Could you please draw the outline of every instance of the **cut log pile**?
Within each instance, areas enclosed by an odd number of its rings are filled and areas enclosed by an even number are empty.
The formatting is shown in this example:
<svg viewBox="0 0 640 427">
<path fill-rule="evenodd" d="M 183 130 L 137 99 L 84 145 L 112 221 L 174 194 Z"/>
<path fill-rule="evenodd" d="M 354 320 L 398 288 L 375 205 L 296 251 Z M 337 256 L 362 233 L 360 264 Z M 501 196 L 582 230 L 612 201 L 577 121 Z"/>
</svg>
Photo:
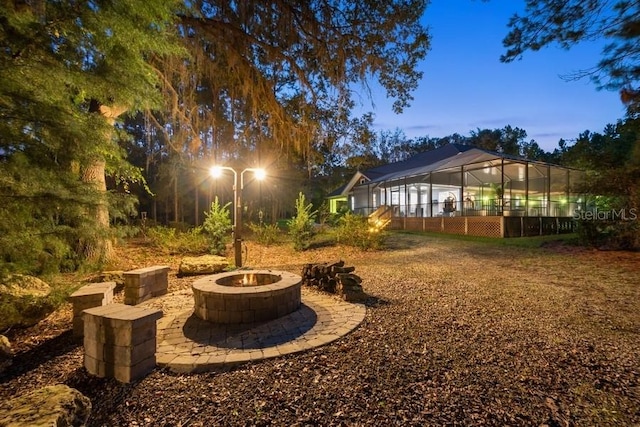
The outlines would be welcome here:
<svg viewBox="0 0 640 427">
<path fill-rule="evenodd" d="M 355 269 L 353 266 L 345 267 L 345 262 L 341 260 L 333 263 L 305 264 L 302 269 L 302 280 L 305 285 L 317 288 L 319 290 L 338 295 L 347 302 L 363 302 L 366 296 L 361 285 L 362 279 L 354 273 Z"/>
</svg>

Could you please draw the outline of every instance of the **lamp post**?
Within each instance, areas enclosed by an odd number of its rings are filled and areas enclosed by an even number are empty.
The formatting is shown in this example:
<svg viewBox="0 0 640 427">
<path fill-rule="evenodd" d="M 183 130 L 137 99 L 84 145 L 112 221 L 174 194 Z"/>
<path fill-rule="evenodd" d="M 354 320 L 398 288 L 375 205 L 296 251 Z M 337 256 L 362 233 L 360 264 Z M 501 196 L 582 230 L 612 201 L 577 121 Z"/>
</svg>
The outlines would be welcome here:
<svg viewBox="0 0 640 427">
<path fill-rule="evenodd" d="M 242 253 L 241 244 L 242 222 L 242 204 L 241 197 L 244 186 L 244 173 L 250 171 L 254 173 L 255 178 L 261 180 L 265 178 L 266 174 L 264 170 L 260 168 L 245 168 L 239 173 L 231 167 L 223 166 L 214 166 L 210 168 L 210 175 L 215 178 L 220 177 L 224 169 L 232 172 L 234 177 L 233 194 L 234 192 L 234 207 L 233 240 L 235 263 L 236 267 L 242 267 Z"/>
</svg>

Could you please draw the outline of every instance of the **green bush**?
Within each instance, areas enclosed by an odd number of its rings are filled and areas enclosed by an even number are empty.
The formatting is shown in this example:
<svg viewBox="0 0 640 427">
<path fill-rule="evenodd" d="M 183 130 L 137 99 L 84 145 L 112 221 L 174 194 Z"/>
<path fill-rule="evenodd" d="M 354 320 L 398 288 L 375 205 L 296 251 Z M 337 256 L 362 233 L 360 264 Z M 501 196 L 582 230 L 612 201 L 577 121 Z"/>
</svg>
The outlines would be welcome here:
<svg viewBox="0 0 640 427">
<path fill-rule="evenodd" d="M 211 209 L 207 212 L 205 212 L 205 220 L 203 224 L 203 229 L 210 241 L 209 248 L 211 254 L 220 255 L 225 254 L 226 244 L 229 238 L 229 233 L 232 228 L 229 210 L 230 202 L 223 206 L 220 205 L 217 196 L 211 205 Z"/>
<path fill-rule="evenodd" d="M 151 244 L 160 250 L 172 254 L 199 253 L 206 252 L 209 246 L 209 239 L 202 233 L 202 227 L 198 227 L 182 232 L 172 228 L 159 226 L 148 228 L 146 234 Z"/>
<path fill-rule="evenodd" d="M 300 251 L 307 249 L 309 246 L 315 230 L 313 229 L 316 212 L 312 210 L 312 204 L 306 204 L 305 196 L 301 191 L 295 203 L 296 215 L 287 222 L 289 231 L 288 234 L 292 237 L 294 249 Z"/>
<path fill-rule="evenodd" d="M 581 212 L 577 220 L 576 232 L 583 243 L 591 246 L 611 249 L 632 250 L 640 249 L 640 211 L 635 206 L 632 199 L 628 197 L 598 196 L 593 196 L 588 199 L 588 211 Z"/>
<path fill-rule="evenodd" d="M 581 220 L 577 222 L 577 233 L 582 243 L 587 245 L 618 250 L 635 250 L 640 248 L 640 224 L 636 221 L 608 220 Z"/>
<path fill-rule="evenodd" d="M 338 224 L 335 230 L 336 238 L 337 242 L 345 245 L 357 247 L 366 250 L 376 250 L 382 248 L 387 235 L 382 229 L 378 229 L 369 225 L 368 218 L 348 212 L 338 220 Z"/>
<path fill-rule="evenodd" d="M 248 226 L 252 232 L 256 241 L 261 244 L 267 246 L 272 245 L 277 242 L 280 233 L 280 229 L 277 224 L 261 224 L 249 223 Z"/>
<path fill-rule="evenodd" d="M 54 274 L 60 272 L 75 271 L 82 262 L 69 244 L 65 236 L 61 236 L 54 234 L 35 235 L 27 233 L 20 235 L 13 233 L 0 234 L 0 278 L 12 273 L 20 273 L 32 275 Z"/>
</svg>

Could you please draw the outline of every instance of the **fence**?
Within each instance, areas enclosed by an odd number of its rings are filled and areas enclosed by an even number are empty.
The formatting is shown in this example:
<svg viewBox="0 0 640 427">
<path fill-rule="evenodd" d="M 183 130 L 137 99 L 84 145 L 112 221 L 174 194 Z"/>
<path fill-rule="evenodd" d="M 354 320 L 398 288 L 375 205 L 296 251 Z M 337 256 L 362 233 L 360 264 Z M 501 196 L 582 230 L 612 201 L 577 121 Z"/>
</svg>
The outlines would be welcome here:
<svg viewBox="0 0 640 427">
<path fill-rule="evenodd" d="M 571 217 L 523 217 L 474 216 L 470 217 L 435 217 L 431 218 L 401 217 L 393 217 L 389 224 L 388 229 L 395 230 L 404 230 L 430 232 L 487 237 L 519 237 L 558 234 L 571 233 L 575 231 L 575 220 Z"/>
</svg>

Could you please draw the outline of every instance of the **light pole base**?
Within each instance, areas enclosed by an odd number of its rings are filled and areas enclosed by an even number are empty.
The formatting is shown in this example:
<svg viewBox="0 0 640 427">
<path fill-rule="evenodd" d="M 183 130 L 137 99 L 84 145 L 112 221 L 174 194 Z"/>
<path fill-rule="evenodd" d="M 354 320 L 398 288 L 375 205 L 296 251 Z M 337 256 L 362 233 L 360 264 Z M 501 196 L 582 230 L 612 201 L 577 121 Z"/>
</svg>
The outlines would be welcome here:
<svg viewBox="0 0 640 427">
<path fill-rule="evenodd" d="M 235 264 L 237 268 L 243 267 L 242 266 L 242 240 L 238 237 L 237 236 L 234 240 L 234 244 Z"/>
</svg>

